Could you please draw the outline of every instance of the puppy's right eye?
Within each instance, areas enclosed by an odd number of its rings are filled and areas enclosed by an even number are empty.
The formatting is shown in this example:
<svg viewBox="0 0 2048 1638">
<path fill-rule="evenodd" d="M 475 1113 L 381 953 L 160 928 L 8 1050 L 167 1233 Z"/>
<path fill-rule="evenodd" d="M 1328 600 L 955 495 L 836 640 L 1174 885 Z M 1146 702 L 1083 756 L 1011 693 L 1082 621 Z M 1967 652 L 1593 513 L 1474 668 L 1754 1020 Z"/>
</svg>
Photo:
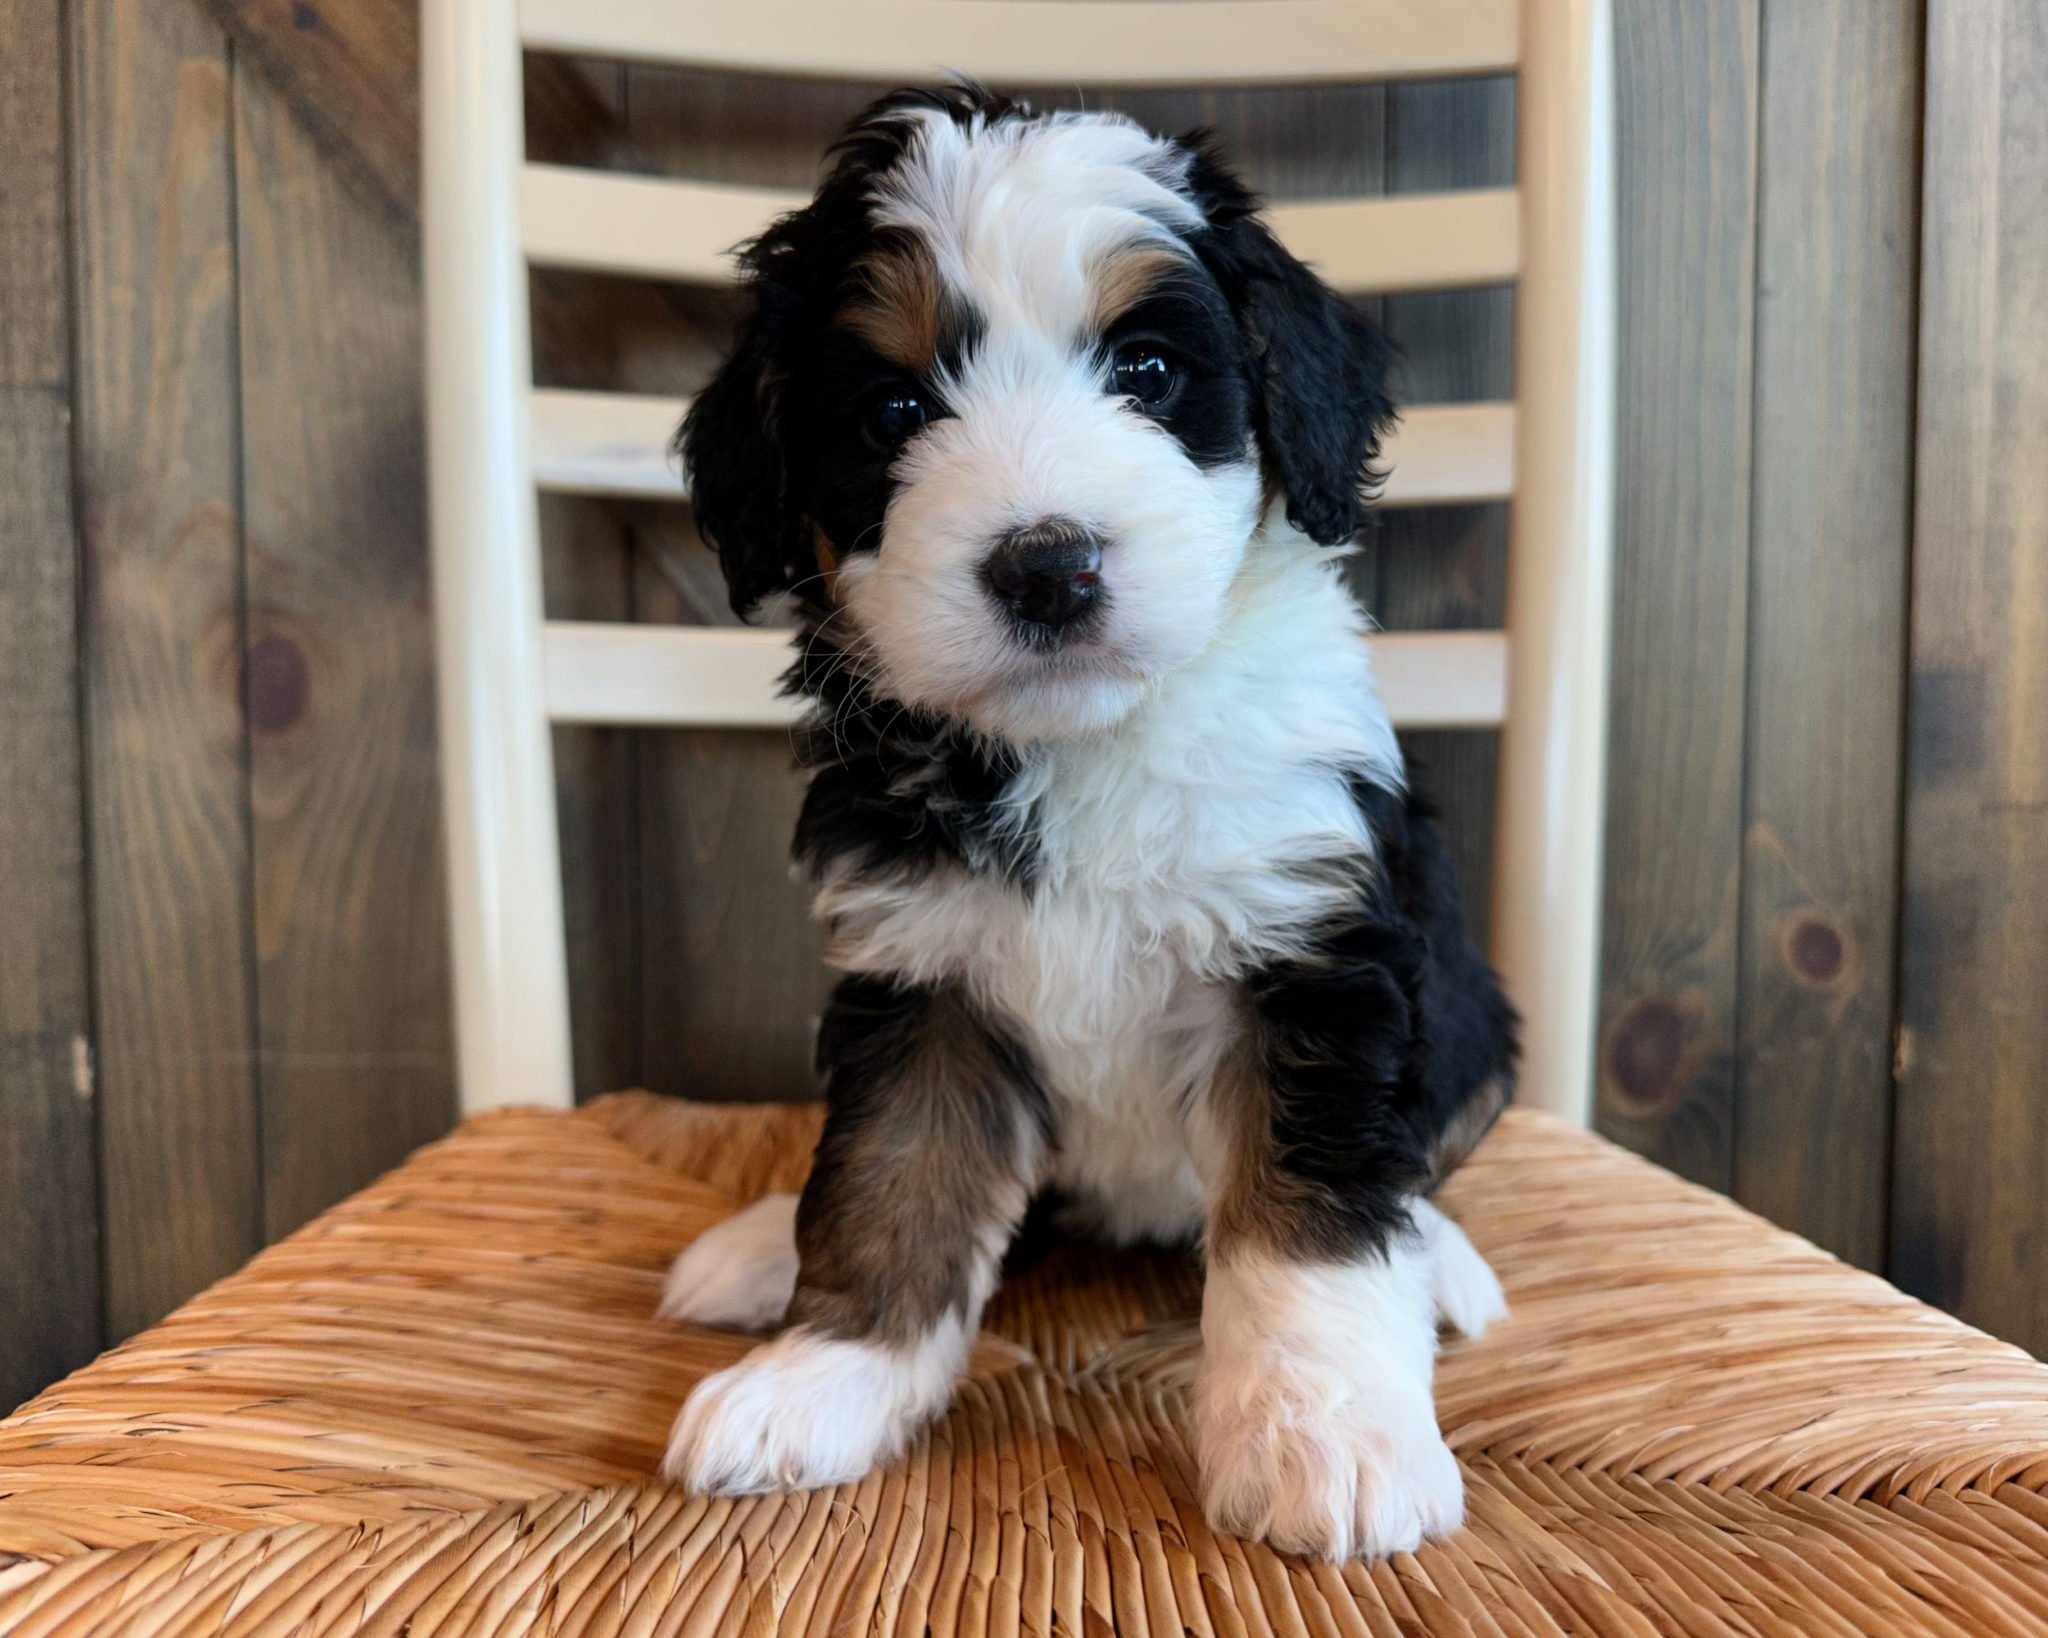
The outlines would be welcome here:
<svg viewBox="0 0 2048 1638">
<path fill-rule="evenodd" d="M 1143 341 L 1129 343 L 1118 349 L 1112 360 L 1110 375 L 1113 390 L 1120 396 L 1131 398 L 1148 407 L 1160 407 L 1174 395 L 1180 376 L 1178 360 L 1161 345 Z"/>
<path fill-rule="evenodd" d="M 868 437 L 879 450 L 893 451 L 924 427 L 931 416 L 925 400 L 912 390 L 898 387 L 886 389 L 871 400 L 865 414 L 865 429 Z"/>
</svg>

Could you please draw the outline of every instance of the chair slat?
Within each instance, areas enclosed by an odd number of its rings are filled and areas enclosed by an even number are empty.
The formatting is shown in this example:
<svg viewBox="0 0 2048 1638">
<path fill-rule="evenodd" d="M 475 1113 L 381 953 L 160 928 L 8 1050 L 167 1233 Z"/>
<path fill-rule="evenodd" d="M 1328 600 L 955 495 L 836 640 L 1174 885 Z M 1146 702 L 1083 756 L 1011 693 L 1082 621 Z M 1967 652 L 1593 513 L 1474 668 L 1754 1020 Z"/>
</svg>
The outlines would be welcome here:
<svg viewBox="0 0 2048 1638">
<path fill-rule="evenodd" d="M 1419 406 L 1403 411 L 1399 425 L 1383 445 L 1380 466 L 1390 474 L 1381 495 L 1384 505 L 1414 507 L 1506 500 L 1515 492 L 1515 406 L 1507 402 Z"/>
<path fill-rule="evenodd" d="M 1512 282 L 1520 273 L 1519 199 L 1514 189 L 1475 189 L 1369 199 L 1301 202 L 1270 205 L 1264 213 L 1283 243 L 1339 291 L 1359 295 L 1461 288 Z"/>
<path fill-rule="evenodd" d="M 745 0 L 521 0 L 521 27 L 528 48 L 584 55 L 669 62 L 720 69 L 896 82 L 929 80 L 961 68 L 1001 84 L 1212 85 L 1424 78 L 1511 71 L 1519 54 L 1517 0 L 1151 0 L 903 0 Z"/>
<path fill-rule="evenodd" d="M 615 725 L 765 728 L 786 726 L 797 718 L 794 703 L 778 695 L 779 679 L 792 660 L 787 631 L 761 629 L 549 622 L 544 635 L 544 661 L 549 715 L 554 722 Z"/>
<path fill-rule="evenodd" d="M 536 485 L 545 491 L 682 500 L 686 486 L 667 448 L 688 406 L 687 399 L 538 388 L 531 395 L 532 468 Z"/>
<path fill-rule="evenodd" d="M 732 248 L 805 200 L 797 192 L 673 180 L 562 166 L 527 164 L 522 175 L 522 237 L 526 258 L 535 265 L 693 282 L 725 282 L 733 276 Z"/>
<path fill-rule="evenodd" d="M 656 178 L 531 163 L 522 178 L 522 229 L 525 254 L 536 265 L 693 282 L 721 282 L 733 276 L 730 249 L 806 199 L 801 193 Z M 1516 193 L 1509 188 L 1277 205 L 1267 213 L 1281 239 L 1336 287 L 1354 295 L 1502 284 L 1517 277 L 1520 241 Z"/>
<path fill-rule="evenodd" d="M 791 659 L 787 632 L 775 630 L 550 622 L 544 633 L 546 689 L 550 718 L 556 722 L 656 727 L 780 728 L 795 721 L 799 707 L 775 691 Z M 1507 641 L 1500 631 L 1380 634 L 1370 639 L 1380 691 L 1396 727 L 1458 729 L 1498 727 L 1504 717 Z"/>
<path fill-rule="evenodd" d="M 684 484 L 667 447 L 688 403 L 683 399 L 537 388 L 531 397 L 532 467 L 537 486 L 547 491 L 681 500 Z M 1382 497 L 1386 505 L 1415 507 L 1506 499 L 1513 491 L 1514 409 L 1510 404 L 1420 406 L 1407 411 L 1384 449 L 1381 464 L 1391 472 Z"/>
</svg>

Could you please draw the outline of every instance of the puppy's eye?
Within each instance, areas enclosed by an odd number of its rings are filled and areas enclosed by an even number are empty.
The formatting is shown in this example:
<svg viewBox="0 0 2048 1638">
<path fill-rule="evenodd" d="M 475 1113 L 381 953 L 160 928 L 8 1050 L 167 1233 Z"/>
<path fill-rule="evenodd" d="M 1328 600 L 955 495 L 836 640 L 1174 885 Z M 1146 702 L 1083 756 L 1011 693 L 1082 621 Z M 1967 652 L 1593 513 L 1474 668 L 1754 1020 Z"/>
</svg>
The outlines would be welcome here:
<svg viewBox="0 0 2048 1638">
<path fill-rule="evenodd" d="M 911 389 L 898 387 L 883 390 L 871 400 L 865 413 L 865 428 L 868 436 L 879 449 L 894 450 L 923 428 L 931 416 L 929 407 L 924 399 Z"/>
<path fill-rule="evenodd" d="M 1180 362 L 1167 350 L 1155 342 L 1132 342 L 1118 349 L 1111 362 L 1111 389 L 1119 396 L 1130 397 L 1147 406 L 1159 405 L 1172 395 L 1180 380 Z"/>
</svg>

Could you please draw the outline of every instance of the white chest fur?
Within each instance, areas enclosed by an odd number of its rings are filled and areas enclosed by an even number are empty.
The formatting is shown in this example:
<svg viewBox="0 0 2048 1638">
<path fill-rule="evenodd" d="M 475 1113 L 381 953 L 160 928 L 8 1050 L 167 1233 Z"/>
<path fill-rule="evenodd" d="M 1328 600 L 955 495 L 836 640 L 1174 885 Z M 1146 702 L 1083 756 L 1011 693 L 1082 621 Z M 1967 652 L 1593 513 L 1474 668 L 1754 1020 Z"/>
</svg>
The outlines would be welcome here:
<svg viewBox="0 0 2048 1638">
<path fill-rule="evenodd" d="M 1038 873 L 1030 889 L 953 867 L 911 877 L 828 881 L 817 906 L 836 928 L 831 959 L 846 970 L 891 973 L 916 982 L 959 982 L 1021 1035 L 1045 1081 L 1061 1129 L 1056 1180 L 1118 1206 L 1105 1226 L 1131 1235 L 1184 1226 L 1200 1195 L 1184 1117 L 1231 1038 L 1234 977 L 1293 950 L 1345 897 L 1372 844 L 1345 778 L 1355 771 L 1398 783 L 1400 754 L 1369 674 L 1363 619 L 1339 583 L 1334 555 L 1286 535 L 1255 543 L 1220 637 L 1199 660 L 1169 676 L 1111 732 L 1035 748 L 1010 797 L 1038 840 Z"/>
</svg>

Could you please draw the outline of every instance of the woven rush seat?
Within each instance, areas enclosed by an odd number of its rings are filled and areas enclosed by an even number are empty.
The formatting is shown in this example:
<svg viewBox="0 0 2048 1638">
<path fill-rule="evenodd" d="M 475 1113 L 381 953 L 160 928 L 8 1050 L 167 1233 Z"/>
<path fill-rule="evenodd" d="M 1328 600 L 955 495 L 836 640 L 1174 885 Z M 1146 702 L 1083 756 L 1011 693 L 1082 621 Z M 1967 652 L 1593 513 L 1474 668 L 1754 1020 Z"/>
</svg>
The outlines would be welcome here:
<svg viewBox="0 0 2048 1638">
<path fill-rule="evenodd" d="M 738 1359 L 750 1340 L 654 1320 L 664 1266 L 683 1243 L 758 1193 L 799 1183 L 817 1127 L 815 1109 L 717 1109 L 625 1094 L 571 1114 L 510 1111 L 480 1117 L 0 1424 L 0 1633 L 796 1633 L 1237 1635 L 2048 1632 L 2048 1368 L 1593 1137 L 1513 1111 L 1446 1192 L 1449 1206 L 1504 1278 L 1515 1316 L 1479 1344 L 1449 1343 L 1439 1374 L 1439 1414 L 1467 1474 L 1470 1526 L 1456 1538 L 1382 1565 L 1318 1566 L 1212 1533 L 1202 1522 L 1184 1424 L 1200 1280 L 1186 1257 L 1061 1248 L 1005 1285 L 952 1410 L 899 1466 L 835 1491 L 734 1501 L 691 1499 L 651 1478 L 675 1407 L 698 1376 Z"/>
</svg>

